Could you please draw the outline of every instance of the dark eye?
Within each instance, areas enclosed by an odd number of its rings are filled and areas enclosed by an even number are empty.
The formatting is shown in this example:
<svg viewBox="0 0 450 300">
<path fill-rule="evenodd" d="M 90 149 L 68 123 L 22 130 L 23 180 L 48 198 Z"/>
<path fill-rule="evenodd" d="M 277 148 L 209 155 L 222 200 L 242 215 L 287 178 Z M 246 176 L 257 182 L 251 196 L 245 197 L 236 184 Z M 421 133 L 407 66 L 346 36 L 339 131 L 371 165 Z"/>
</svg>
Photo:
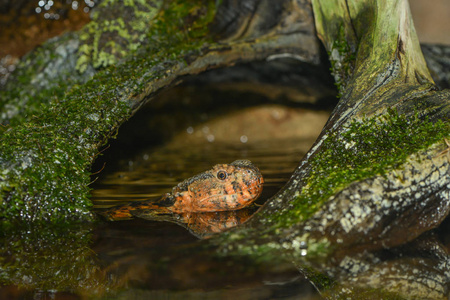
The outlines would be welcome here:
<svg viewBox="0 0 450 300">
<path fill-rule="evenodd" d="M 225 180 L 227 177 L 227 172 L 222 170 L 220 171 L 218 171 L 217 176 L 218 179 L 221 180 Z"/>
</svg>

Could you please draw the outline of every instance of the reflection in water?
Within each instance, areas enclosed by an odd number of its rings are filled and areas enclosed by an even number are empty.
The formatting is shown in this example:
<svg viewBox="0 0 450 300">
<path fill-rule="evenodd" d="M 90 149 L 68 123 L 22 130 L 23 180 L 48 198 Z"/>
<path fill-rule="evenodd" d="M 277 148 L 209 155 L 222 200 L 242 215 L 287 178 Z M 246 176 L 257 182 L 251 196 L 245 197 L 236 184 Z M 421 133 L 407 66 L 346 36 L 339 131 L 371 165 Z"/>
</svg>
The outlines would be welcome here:
<svg viewBox="0 0 450 300">
<path fill-rule="evenodd" d="M 426 233 L 415 241 L 401 247 L 372 252 L 367 251 L 347 254 L 337 260 L 337 265 L 331 264 L 325 264 L 321 267 L 324 272 L 334 280 L 334 284 L 323 289 L 324 296 L 332 298 L 354 298 L 357 294 L 359 299 L 447 299 L 450 295 L 450 259 L 448 248 L 443 245 L 440 238 L 434 232 Z"/>
<path fill-rule="evenodd" d="M 108 175 L 96 182 L 96 188 L 93 192 L 95 208 L 99 211 L 117 205 L 126 205 L 131 201 L 137 201 L 151 199 L 158 201 L 160 196 L 168 192 L 182 180 L 211 167 L 214 164 L 239 158 L 250 159 L 261 171 L 264 177 L 264 188 L 262 194 L 256 202 L 259 206 L 277 192 L 289 178 L 297 163 L 312 143 L 312 139 L 302 144 L 292 140 L 280 140 L 275 143 L 261 143 L 257 146 L 250 144 L 243 144 L 239 147 L 220 143 L 204 143 L 187 145 L 181 140 L 166 147 L 144 151 L 136 155 L 133 159 L 122 164 L 122 168 Z M 136 212 L 132 215 L 149 220 L 173 222 L 186 228 L 197 237 L 206 237 L 247 220 L 258 207 L 254 206 L 248 209 L 234 212 L 186 214 L 156 214 L 151 211 Z"/>
<path fill-rule="evenodd" d="M 220 259 L 216 257 L 214 248 L 198 238 L 205 238 L 246 220 L 259 206 L 253 206 L 247 209 L 231 212 L 172 215 L 162 215 L 155 219 L 143 213 L 136 220 L 117 222 L 106 222 L 71 228 L 16 229 L 11 232 L 3 231 L 0 267 L 0 274 L 4 287 L 0 289 L 0 299 L 36 298 L 40 299 L 64 297 L 64 293 L 84 299 L 94 297 L 113 299 L 153 299 L 159 297 L 198 298 L 199 294 L 212 299 L 231 297 L 235 299 L 263 299 L 278 298 L 284 295 L 315 299 L 316 293 L 311 285 L 301 277 L 291 263 L 276 266 L 258 265 L 247 259 Z M 116 164 L 109 160 L 94 185 L 93 198 L 95 208 L 99 210 L 137 200 L 155 199 L 167 192 L 179 182 L 216 164 L 241 159 L 249 159 L 259 167 L 265 178 L 264 190 L 258 203 L 262 203 L 279 190 L 288 179 L 299 160 L 309 148 L 327 117 L 326 113 L 316 113 L 303 110 L 277 107 L 257 108 L 256 122 L 252 130 L 249 124 L 252 110 L 235 114 L 231 121 L 224 118 L 208 124 L 191 122 L 180 127 L 184 129 L 164 145 L 145 147 L 135 151 L 133 146 L 122 146 L 130 154 Z M 300 119 L 305 123 L 291 128 L 302 128 L 307 134 L 302 137 L 290 133 L 283 126 L 284 122 L 298 123 Z M 281 132 L 279 140 L 262 140 L 263 135 L 268 135 L 267 122 L 275 122 L 271 133 Z M 174 113 L 171 109 L 163 119 L 171 119 Z M 314 133 L 308 125 L 319 123 Z M 241 123 L 241 131 L 230 125 Z M 209 135 L 214 135 L 214 141 L 207 140 Z M 102 168 L 103 162 L 95 171 Z"/>
<path fill-rule="evenodd" d="M 110 289 L 115 284 L 113 278 L 106 276 L 105 272 L 101 269 L 97 255 L 91 249 L 92 229 L 90 225 L 62 226 L 34 225 L 32 226 L 25 225 L 13 228 L 2 226 L 1 230 L 0 263 L 0 279 L 3 284 L 14 285 L 34 292 L 36 299 L 45 298 L 46 294 L 51 294 L 60 291 L 69 291 L 81 295 L 88 295 L 93 293 L 101 295 Z M 0 299 L 14 299 L 13 295 L 6 297 L 8 291 L 4 289 L 0 291 Z"/>
<path fill-rule="evenodd" d="M 207 238 L 216 233 L 219 233 L 241 224 L 248 220 L 252 214 L 257 210 L 256 206 L 252 206 L 240 210 L 216 212 L 187 213 L 179 214 L 169 214 L 165 215 L 155 214 L 150 211 L 137 211 L 133 212 L 133 215 L 139 218 L 154 221 L 165 221 L 175 223 L 184 227 L 195 236 L 199 238 Z"/>
<path fill-rule="evenodd" d="M 151 221 L 158 221 L 175 223 L 187 229 L 195 236 L 199 238 L 205 238 L 209 237 L 215 233 L 219 233 L 243 223 L 257 210 L 257 205 L 252 205 L 248 207 L 238 210 L 211 212 L 196 212 L 176 213 L 165 210 L 156 209 L 151 204 L 152 208 L 147 209 L 142 206 L 135 210 L 126 209 L 126 217 L 123 218 L 124 213 L 120 212 L 120 211 L 123 206 L 119 206 L 117 210 L 114 208 L 105 211 L 99 209 L 98 214 L 107 221 L 117 221 L 130 220 L 134 218 L 139 218 Z M 116 218 L 120 215 L 121 218 L 115 219 L 111 218 L 112 212 Z M 116 213 L 118 209 L 120 213 Z M 138 204 L 140 202 L 133 202 Z"/>
<path fill-rule="evenodd" d="M 247 259 L 232 258 L 220 259 L 211 255 L 211 248 L 206 244 L 195 243 L 195 238 L 185 234 L 184 229 L 170 223 L 152 222 L 137 219 L 132 221 L 116 222 L 102 225 L 95 230 L 87 226 L 66 227 L 2 228 L 2 239 L 0 268 L 2 284 L 20 286 L 21 290 L 12 287 L 0 289 L 0 299 L 54 299 L 59 299 L 61 292 L 68 291 L 84 299 L 95 297 L 111 299 L 147 299 L 155 297 L 204 297 L 204 299 L 216 299 L 221 296 L 232 296 L 236 299 L 253 299 L 257 294 L 262 299 L 283 298 L 282 295 L 291 295 L 286 299 L 319 299 L 310 286 L 300 279 L 291 263 L 279 264 L 274 267 L 269 264 L 259 265 Z M 443 243 L 447 238 L 447 225 L 440 232 L 425 235 L 416 241 L 401 247 L 373 252 L 367 251 L 355 251 L 341 254 L 304 271 L 326 298 L 375 299 L 397 299 L 401 298 L 430 299 L 448 299 L 450 279 L 450 261 L 447 248 Z M 224 216 L 206 217 L 195 216 L 193 220 L 202 227 L 216 217 L 225 222 Z M 181 223 L 189 222 L 193 219 L 184 218 Z"/>
<path fill-rule="evenodd" d="M 188 213 L 211 212 L 237 210 L 247 207 L 253 203 L 261 194 L 263 188 L 264 180 L 260 171 L 257 167 L 248 160 L 237 160 L 229 164 L 218 164 L 208 170 L 186 179 L 172 188 L 171 192 L 164 194 L 161 198 L 156 201 L 151 200 L 143 201 L 133 201 L 128 204 L 113 207 L 100 213 L 109 221 L 114 221 L 128 219 L 132 219 L 135 212 L 146 211 L 148 215 L 155 215 L 175 213 L 180 214 Z"/>
<path fill-rule="evenodd" d="M 172 188 L 171 192 L 164 194 L 159 200 L 134 201 L 124 205 L 116 206 L 98 213 L 108 221 L 117 221 L 133 219 L 135 217 L 142 218 L 153 221 L 167 221 L 176 223 L 185 227 L 198 237 L 205 237 L 225 230 L 241 224 L 249 218 L 256 209 L 247 209 L 260 196 L 263 189 L 264 179 L 259 169 L 248 160 L 237 160 L 227 164 L 218 164 L 208 170 L 186 179 Z"/>
</svg>

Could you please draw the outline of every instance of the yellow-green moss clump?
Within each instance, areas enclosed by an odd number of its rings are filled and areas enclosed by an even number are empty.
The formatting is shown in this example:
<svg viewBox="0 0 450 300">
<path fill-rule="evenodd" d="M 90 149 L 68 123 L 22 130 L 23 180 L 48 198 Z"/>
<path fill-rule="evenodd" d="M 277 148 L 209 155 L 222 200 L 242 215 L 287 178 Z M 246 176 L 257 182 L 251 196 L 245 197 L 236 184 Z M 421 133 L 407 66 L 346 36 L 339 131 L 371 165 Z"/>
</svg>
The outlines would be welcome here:
<svg viewBox="0 0 450 300">
<path fill-rule="evenodd" d="M 148 34 L 152 27 L 151 22 L 159 11 L 163 2 L 162 0 L 151 1 L 131 0 L 120 2 L 113 0 L 107 0 L 100 3 L 98 9 L 93 12 L 92 17 L 93 21 L 86 25 L 80 33 L 81 44 L 78 50 L 79 57 L 77 61 L 76 68 L 79 72 L 85 72 L 87 68 L 91 65 L 95 68 L 105 67 L 116 64 L 120 59 L 126 57 L 129 53 L 137 50 L 141 45 L 146 43 Z"/>
</svg>

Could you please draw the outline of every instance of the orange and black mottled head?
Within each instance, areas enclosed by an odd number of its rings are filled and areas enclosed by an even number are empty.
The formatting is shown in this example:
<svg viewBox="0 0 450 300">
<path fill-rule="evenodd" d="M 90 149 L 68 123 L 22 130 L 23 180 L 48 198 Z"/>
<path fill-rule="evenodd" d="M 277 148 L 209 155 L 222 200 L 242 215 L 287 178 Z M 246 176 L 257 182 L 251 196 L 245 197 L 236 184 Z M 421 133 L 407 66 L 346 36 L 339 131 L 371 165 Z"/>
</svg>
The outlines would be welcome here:
<svg viewBox="0 0 450 300">
<path fill-rule="evenodd" d="M 180 205 L 178 210 L 178 202 L 173 210 L 195 211 L 199 212 L 236 210 L 246 207 L 259 197 L 262 191 L 264 181 L 261 173 L 257 167 L 248 160 L 238 160 L 228 164 L 221 164 L 215 165 L 212 169 L 197 175 L 189 179 L 184 181 L 174 188 L 173 195 L 180 195 Z"/>
</svg>

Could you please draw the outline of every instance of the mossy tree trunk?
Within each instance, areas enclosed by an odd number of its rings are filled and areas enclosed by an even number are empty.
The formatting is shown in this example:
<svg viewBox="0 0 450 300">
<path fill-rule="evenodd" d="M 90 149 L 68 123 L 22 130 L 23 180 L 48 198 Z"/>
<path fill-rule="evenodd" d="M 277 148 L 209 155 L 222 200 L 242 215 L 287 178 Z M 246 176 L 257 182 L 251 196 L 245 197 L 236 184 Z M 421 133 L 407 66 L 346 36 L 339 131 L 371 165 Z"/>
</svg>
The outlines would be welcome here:
<svg viewBox="0 0 450 300">
<path fill-rule="evenodd" d="M 450 134 L 450 91 L 440 91 L 434 84 L 423 58 L 406 0 L 355 1 L 349 0 L 336 1 L 312 0 L 317 33 L 327 49 L 336 81 L 339 86 L 340 100 L 315 144 L 302 161 L 285 187 L 267 203 L 243 226 L 219 238 L 217 243 L 223 254 L 244 254 L 270 261 L 279 255 L 294 262 L 326 295 L 359 298 L 372 297 L 389 298 L 416 296 L 422 298 L 445 299 L 449 279 L 446 267 L 449 259 L 436 241 L 428 242 L 428 252 L 440 252 L 425 262 L 414 255 L 404 259 L 401 252 L 387 260 L 379 250 L 396 247 L 411 242 L 427 231 L 438 226 L 448 215 L 450 208 L 450 146 L 448 141 Z M 320 271 L 332 277 L 331 281 L 316 272 Z"/>
<path fill-rule="evenodd" d="M 450 203 L 449 145 L 446 139 L 450 134 L 450 94 L 448 90 L 438 91 L 428 71 L 419 46 L 407 1 L 318 1 L 313 2 L 317 33 L 328 51 L 335 78 L 339 85 L 341 98 L 319 138 L 294 173 L 288 184 L 255 215 L 245 228 L 230 235 L 234 241 L 224 247 L 224 252 L 235 247 L 243 251 L 265 254 L 273 248 L 289 252 L 299 260 L 306 252 L 308 261 L 344 249 L 393 247 L 412 240 L 424 232 L 435 227 L 448 215 Z"/>
</svg>

